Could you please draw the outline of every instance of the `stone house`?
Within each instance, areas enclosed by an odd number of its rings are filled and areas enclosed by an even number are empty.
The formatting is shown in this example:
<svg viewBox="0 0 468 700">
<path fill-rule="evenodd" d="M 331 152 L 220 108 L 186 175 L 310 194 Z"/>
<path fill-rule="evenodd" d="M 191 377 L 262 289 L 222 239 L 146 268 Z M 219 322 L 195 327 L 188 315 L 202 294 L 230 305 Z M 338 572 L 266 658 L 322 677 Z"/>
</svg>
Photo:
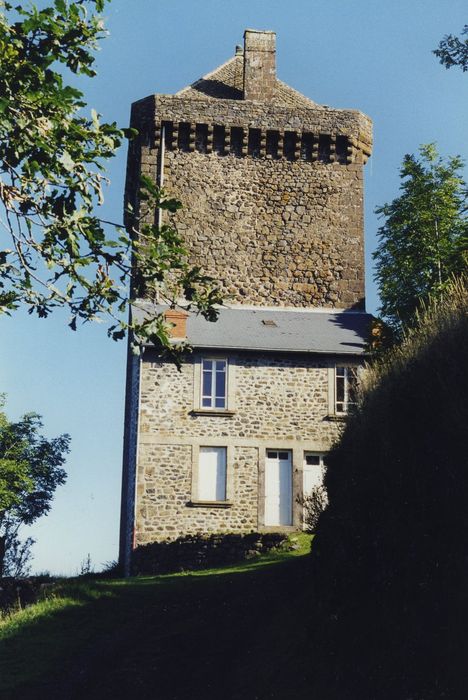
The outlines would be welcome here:
<svg viewBox="0 0 468 700">
<path fill-rule="evenodd" d="M 362 364 L 370 318 L 364 306 L 363 206 L 363 167 L 372 149 L 372 124 L 360 111 L 334 109 L 314 103 L 276 78 L 276 35 L 272 32 L 245 30 L 244 44 L 226 64 L 174 95 L 154 95 L 139 101 L 132 106 L 131 125 L 139 129 L 139 136 L 131 145 L 128 159 L 126 201 L 136 207 L 140 173 L 152 176 L 185 205 L 176 215 L 177 228 L 183 234 L 193 260 L 220 283 L 227 302 L 216 324 L 180 311 L 168 311 L 175 338 L 187 339 L 193 347 L 179 370 L 147 346 L 139 359 L 130 353 L 128 358 L 120 557 L 127 567 L 133 547 L 186 534 L 298 529 L 302 527 L 301 497 L 322 479 L 324 456 L 338 435 L 345 415 L 352 405 L 357 371 Z M 143 299 L 136 300 L 134 314 L 148 314 L 161 310 Z"/>
</svg>

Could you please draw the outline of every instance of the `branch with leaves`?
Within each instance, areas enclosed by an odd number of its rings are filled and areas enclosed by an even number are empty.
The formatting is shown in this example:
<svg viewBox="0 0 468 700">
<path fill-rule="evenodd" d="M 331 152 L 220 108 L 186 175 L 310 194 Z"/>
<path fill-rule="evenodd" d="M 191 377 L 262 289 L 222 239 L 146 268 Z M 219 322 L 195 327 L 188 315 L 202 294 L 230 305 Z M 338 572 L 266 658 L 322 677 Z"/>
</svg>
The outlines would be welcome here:
<svg viewBox="0 0 468 700">
<path fill-rule="evenodd" d="M 437 49 L 432 52 L 439 58 L 440 63 L 448 69 L 457 66 L 461 68 L 463 72 L 468 71 L 468 25 L 465 25 L 461 33 L 460 37 L 450 34 L 445 36 L 440 42 Z"/>
<path fill-rule="evenodd" d="M 47 317 L 56 307 L 67 307 L 70 313 L 70 327 L 75 330 L 78 322 L 109 318 L 109 336 L 117 341 L 131 328 L 139 341 L 149 340 L 158 346 L 172 349 L 168 334 L 169 328 L 161 315 L 132 328 L 126 319 L 131 281 L 138 280 L 134 287 L 171 305 L 182 304 L 212 320 L 217 316 L 214 306 L 222 300 L 214 281 L 188 263 L 188 254 L 179 235 L 173 226 L 152 224 L 150 208 L 175 212 L 181 205 L 155 186 L 149 179 L 144 179 L 140 196 L 141 211 L 132 215 L 132 230 L 98 217 L 106 180 L 104 166 L 126 138 L 131 138 L 135 133 L 104 122 L 93 109 L 89 117 L 84 115 L 85 104 L 82 92 L 65 82 L 65 75 L 94 76 L 94 52 L 105 33 L 102 19 L 98 14 L 108 0 L 54 1 L 52 6 L 40 9 L 0 1 L 0 233 L 7 243 L 0 245 L 0 311 L 10 313 L 22 305 L 40 317 Z"/>
</svg>

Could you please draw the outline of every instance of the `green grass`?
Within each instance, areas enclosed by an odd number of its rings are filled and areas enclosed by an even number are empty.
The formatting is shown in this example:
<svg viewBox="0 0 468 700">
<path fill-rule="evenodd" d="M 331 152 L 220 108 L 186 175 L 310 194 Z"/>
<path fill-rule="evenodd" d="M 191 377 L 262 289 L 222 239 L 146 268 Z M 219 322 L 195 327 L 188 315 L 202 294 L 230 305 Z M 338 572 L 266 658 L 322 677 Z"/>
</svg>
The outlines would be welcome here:
<svg viewBox="0 0 468 700">
<path fill-rule="evenodd" d="M 225 568 L 141 578 L 62 583 L 58 585 L 49 598 L 0 621 L 0 698 L 107 698 L 130 697 L 166 699 L 234 698 L 290 697 L 290 680 L 284 679 L 284 695 L 266 695 L 268 687 L 282 693 L 278 678 L 278 667 L 288 657 L 297 666 L 299 651 L 305 634 L 304 605 L 307 601 L 307 588 L 304 584 L 309 558 L 303 556 L 310 549 L 310 536 L 298 534 L 298 550 L 280 552 Z M 224 687 L 229 668 L 229 688 Z"/>
</svg>

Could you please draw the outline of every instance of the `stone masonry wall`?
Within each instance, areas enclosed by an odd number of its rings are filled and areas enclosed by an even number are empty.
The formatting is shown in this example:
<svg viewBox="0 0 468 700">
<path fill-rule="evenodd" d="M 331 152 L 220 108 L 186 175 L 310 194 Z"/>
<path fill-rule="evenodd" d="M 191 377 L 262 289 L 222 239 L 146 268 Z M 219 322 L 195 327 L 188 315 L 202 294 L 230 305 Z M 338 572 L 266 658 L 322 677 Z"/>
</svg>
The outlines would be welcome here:
<svg viewBox="0 0 468 700">
<path fill-rule="evenodd" d="M 221 283 L 223 293 L 234 301 L 261 305 L 363 307 L 364 293 L 362 166 L 370 152 L 372 139 L 370 119 L 355 111 L 277 106 L 268 103 L 222 99 L 208 101 L 189 98 L 156 95 L 133 105 L 132 124 L 140 130 L 140 137 L 132 144 L 127 177 L 126 200 L 136 207 L 136 189 L 140 170 L 158 180 L 164 170 L 164 187 L 181 200 L 185 208 L 174 219 L 191 252 L 192 260 Z M 163 126 L 165 135 L 164 168 L 162 162 Z"/>
<path fill-rule="evenodd" d="M 223 295 L 242 303 L 291 306 L 318 306 L 344 308 L 363 305 L 364 293 L 364 276 L 362 202 L 362 166 L 247 158 L 178 152 L 166 152 L 165 187 L 183 202 L 184 208 L 177 213 L 175 221 L 191 252 L 193 264 L 202 261 L 203 269 L 221 284 Z"/>
<path fill-rule="evenodd" d="M 293 450 L 294 487 L 295 495 L 300 495 L 302 480 L 302 458 L 304 450 L 326 452 L 339 434 L 342 424 L 329 419 L 328 388 L 328 368 L 334 365 L 334 359 L 288 358 L 280 356 L 230 356 L 230 377 L 236 389 L 230 399 L 233 412 L 227 415 L 208 415 L 194 411 L 194 357 L 184 363 L 180 372 L 171 364 L 161 361 L 149 350 L 142 364 L 140 434 L 137 479 L 136 544 L 175 538 L 182 534 L 221 532 L 247 532 L 259 529 L 259 510 L 262 506 L 262 484 L 261 467 L 267 448 Z M 228 480 L 232 480 L 232 506 L 227 508 L 195 507 L 191 506 L 193 470 L 196 466 L 196 449 L 205 445 L 228 447 Z"/>
</svg>

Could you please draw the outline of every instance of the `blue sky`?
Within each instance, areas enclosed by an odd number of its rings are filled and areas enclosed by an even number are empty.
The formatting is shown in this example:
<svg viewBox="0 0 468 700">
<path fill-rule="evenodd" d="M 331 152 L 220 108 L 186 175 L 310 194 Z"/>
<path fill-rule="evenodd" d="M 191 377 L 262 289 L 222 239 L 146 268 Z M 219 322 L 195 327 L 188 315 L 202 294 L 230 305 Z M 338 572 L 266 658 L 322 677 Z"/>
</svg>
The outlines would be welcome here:
<svg viewBox="0 0 468 700">
<path fill-rule="evenodd" d="M 80 82 L 90 108 L 95 107 L 106 120 L 127 126 L 131 102 L 155 92 L 174 93 L 231 57 L 246 27 L 276 30 L 278 77 L 321 104 L 362 110 L 374 120 L 374 153 L 366 167 L 365 191 L 368 310 L 375 311 L 378 305 L 370 258 L 379 224 L 373 209 L 398 195 L 399 180 L 398 171 L 404 153 L 415 153 L 420 144 L 436 141 L 442 154 L 468 156 L 468 75 L 454 69 L 447 72 L 430 52 L 446 32 L 459 33 L 468 18 L 466 0 L 276 0 L 170 0 L 114 0 L 105 11 L 110 35 L 103 43 L 97 62 L 98 77 Z M 43 415 L 46 435 L 53 436 L 66 431 L 72 435 L 72 450 L 67 463 L 68 481 L 56 494 L 51 513 L 31 527 L 29 534 L 36 538 L 34 570 L 74 574 L 89 554 L 96 568 L 117 558 L 126 347 L 107 338 L 104 325 L 86 325 L 74 333 L 68 329 L 65 313 L 41 321 L 21 312 L 11 318 L 0 317 L 0 391 L 8 394 L 7 410 L 12 419 L 32 409 Z M 103 215 L 114 220 L 121 218 L 126 156 L 124 147 L 108 168 L 110 182 Z"/>
</svg>

